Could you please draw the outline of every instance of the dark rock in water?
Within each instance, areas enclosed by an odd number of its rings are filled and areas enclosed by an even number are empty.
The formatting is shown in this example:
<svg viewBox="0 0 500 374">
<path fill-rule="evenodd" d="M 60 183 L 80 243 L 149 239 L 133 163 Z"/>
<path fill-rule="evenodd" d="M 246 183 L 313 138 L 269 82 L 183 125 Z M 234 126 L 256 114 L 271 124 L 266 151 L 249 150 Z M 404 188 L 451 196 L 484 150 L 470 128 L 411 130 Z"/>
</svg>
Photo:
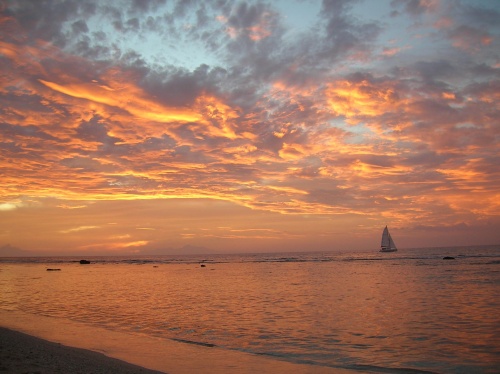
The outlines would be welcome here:
<svg viewBox="0 0 500 374">
<path fill-rule="evenodd" d="M 90 261 L 86 260 L 80 260 L 80 264 L 90 264 Z"/>
<path fill-rule="evenodd" d="M 443 257 L 443 260 L 454 260 L 455 258 L 450 256 L 447 256 Z"/>
<path fill-rule="evenodd" d="M 201 267 L 206 267 L 206 265 L 202 264 L 201 263 Z"/>
<path fill-rule="evenodd" d="M 62 269 L 58 268 L 48 268 L 45 270 L 50 271 L 59 271 Z"/>
</svg>

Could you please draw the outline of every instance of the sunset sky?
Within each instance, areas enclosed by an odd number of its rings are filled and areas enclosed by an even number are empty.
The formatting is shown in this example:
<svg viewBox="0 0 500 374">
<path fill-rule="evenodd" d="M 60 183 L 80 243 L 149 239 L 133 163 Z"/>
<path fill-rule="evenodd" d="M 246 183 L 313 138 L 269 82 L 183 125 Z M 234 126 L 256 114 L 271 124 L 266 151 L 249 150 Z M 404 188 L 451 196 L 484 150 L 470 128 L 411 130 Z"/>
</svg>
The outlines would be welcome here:
<svg viewBox="0 0 500 374">
<path fill-rule="evenodd" d="M 287 1 L 81 1 L 0 1 L 0 246 L 38 253 L 95 254 L 182 252 L 184 246 L 206 247 L 216 252 L 242 252 L 318 250 L 378 250 L 383 228 L 388 225 L 398 248 L 500 244 L 500 4 L 497 0 Z"/>
</svg>

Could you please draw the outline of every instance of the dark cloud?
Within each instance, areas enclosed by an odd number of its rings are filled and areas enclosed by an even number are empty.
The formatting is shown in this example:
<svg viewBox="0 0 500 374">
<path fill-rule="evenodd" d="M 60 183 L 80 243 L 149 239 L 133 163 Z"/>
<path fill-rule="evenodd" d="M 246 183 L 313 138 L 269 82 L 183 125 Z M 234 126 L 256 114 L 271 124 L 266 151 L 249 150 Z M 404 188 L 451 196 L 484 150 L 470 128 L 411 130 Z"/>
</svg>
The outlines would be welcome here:
<svg viewBox="0 0 500 374">
<path fill-rule="evenodd" d="M 416 151 L 405 157 L 401 159 L 402 164 L 405 165 L 422 168 L 428 170 L 436 169 L 443 166 L 447 161 L 454 159 L 457 155 L 452 153 L 438 152 L 431 150 L 425 149 L 420 151 Z M 425 178 L 428 179 L 434 179 L 432 178 Z"/>
<path fill-rule="evenodd" d="M 87 33 L 89 30 L 85 21 L 83 20 L 78 20 L 71 25 L 72 30 L 75 35 L 77 35 L 81 33 Z"/>
<path fill-rule="evenodd" d="M 438 60 L 436 61 L 420 61 L 416 62 L 414 66 L 416 71 L 423 79 L 427 81 L 431 81 L 453 77 L 455 77 L 458 72 L 457 68 L 453 65 L 451 61 L 443 60 Z"/>
<path fill-rule="evenodd" d="M 137 12 L 146 13 L 154 12 L 158 10 L 168 2 L 165 0 L 150 0 L 146 1 L 140 0 L 132 0 L 131 3 L 130 8 L 130 12 L 134 14 Z"/>
<path fill-rule="evenodd" d="M 61 159 L 60 164 L 73 169 L 77 169 L 81 171 L 92 172 L 100 172 L 108 170 L 109 171 L 109 167 L 104 166 L 98 161 L 92 158 L 86 157 L 73 157 L 69 158 Z"/>
<path fill-rule="evenodd" d="M 119 138 L 110 136 L 108 134 L 108 130 L 103 120 L 99 116 L 95 116 L 88 121 L 84 121 L 77 127 L 76 133 L 80 139 L 87 141 L 94 142 L 98 142 L 104 144 L 113 144 L 120 140 Z"/>
<path fill-rule="evenodd" d="M 500 17 L 500 13 L 497 2 L 495 0 L 491 1 L 483 1 L 476 6 L 469 4 L 460 4 L 459 8 L 461 20 L 468 23 L 472 22 L 474 25 L 484 27 L 491 27 L 498 30 L 499 26 L 498 20 Z"/>
<path fill-rule="evenodd" d="M 473 27 L 465 25 L 461 25 L 449 31 L 449 36 L 455 46 L 458 48 L 469 51 L 476 51 L 485 46 L 489 44 L 493 41 L 493 36 L 487 32 L 483 30 Z"/>
<path fill-rule="evenodd" d="M 45 132 L 35 125 L 26 125 L 22 126 L 5 123 L 0 123 L 0 131 L 3 135 L 12 139 L 19 138 L 26 138 L 31 140 L 35 139 L 46 140 L 50 140 L 54 141 L 58 139 Z"/>
<path fill-rule="evenodd" d="M 420 0 L 391 0 L 391 5 L 396 9 L 393 14 L 397 15 L 398 10 L 397 9 L 401 9 L 405 12 L 413 16 L 418 16 L 423 14 L 428 11 L 430 3 L 424 2 Z"/>
<path fill-rule="evenodd" d="M 138 145 L 141 151 L 142 152 L 151 151 L 155 151 L 160 150 L 166 152 L 174 148 L 176 142 L 169 136 L 164 134 L 158 138 L 154 137 L 152 138 L 148 138 L 142 143 Z"/>
<path fill-rule="evenodd" d="M 74 26 L 74 19 L 86 19 L 95 14 L 97 8 L 95 3 L 90 1 L 65 0 L 56 2 L 47 0 L 35 1 L 23 0 L 19 0 L 12 3 L 6 10 L 6 14 L 14 16 L 19 23 L 30 33 L 31 39 L 39 38 L 48 41 L 54 42 L 57 46 L 64 47 L 67 42 L 67 35 L 62 26 L 67 22 L 71 22 Z M 81 32 L 85 27 L 77 21 L 76 25 L 77 31 Z"/>
<path fill-rule="evenodd" d="M 268 6 L 262 3 L 252 4 L 242 1 L 235 5 L 230 14 L 227 20 L 228 26 L 236 29 L 237 30 L 245 30 L 259 24 L 266 13 L 268 13 L 270 10 Z M 246 34 L 245 36 L 247 37 L 250 35 Z"/>
<path fill-rule="evenodd" d="M 192 105 L 195 99 L 202 94 L 215 94 L 218 90 L 218 86 L 222 84 L 226 76 L 225 70 L 220 68 L 211 69 L 206 65 L 201 65 L 192 72 L 181 68 L 171 68 L 163 71 L 151 70 L 145 75 L 140 83 L 145 89 L 156 97 L 162 102 L 168 105 L 179 106 L 185 106 Z"/>
<path fill-rule="evenodd" d="M 370 22 L 359 22 L 348 13 L 354 2 L 341 0 L 328 0 L 323 2 L 321 15 L 325 20 L 325 38 L 321 46 L 322 51 L 317 52 L 320 57 L 327 58 L 331 61 L 335 61 L 350 54 L 360 53 L 367 59 L 372 45 L 381 31 L 381 26 L 376 23 Z"/>
</svg>

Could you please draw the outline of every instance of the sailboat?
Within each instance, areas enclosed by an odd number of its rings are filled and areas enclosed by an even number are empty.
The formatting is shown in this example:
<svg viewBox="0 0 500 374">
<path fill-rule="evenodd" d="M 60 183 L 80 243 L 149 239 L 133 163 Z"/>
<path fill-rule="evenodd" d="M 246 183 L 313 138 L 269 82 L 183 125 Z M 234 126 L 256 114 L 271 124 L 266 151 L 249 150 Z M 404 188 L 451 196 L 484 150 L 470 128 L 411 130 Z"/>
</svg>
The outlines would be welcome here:
<svg viewBox="0 0 500 374">
<path fill-rule="evenodd" d="M 397 249 L 393 240 L 390 234 L 387 225 L 383 231 L 381 242 L 381 248 L 380 252 L 393 252 L 397 251 Z"/>
</svg>

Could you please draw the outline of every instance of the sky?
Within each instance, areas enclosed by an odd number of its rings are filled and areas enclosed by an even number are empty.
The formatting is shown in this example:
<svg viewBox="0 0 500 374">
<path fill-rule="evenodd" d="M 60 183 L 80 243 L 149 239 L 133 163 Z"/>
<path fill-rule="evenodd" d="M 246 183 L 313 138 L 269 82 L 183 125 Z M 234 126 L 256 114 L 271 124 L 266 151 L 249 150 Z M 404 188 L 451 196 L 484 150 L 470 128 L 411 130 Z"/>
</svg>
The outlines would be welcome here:
<svg viewBox="0 0 500 374">
<path fill-rule="evenodd" d="M 235 252 L 354 250 L 379 250 L 382 229 L 387 225 L 398 248 L 500 244 L 500 4 L 497 0 L 257 1 L 192 0 L 106 1 L 77 0 L 0 1 L 0 250 L 66 254 L 115 254 L 186 253 L 203 248 L 222 253 Z"/>
</svg>

